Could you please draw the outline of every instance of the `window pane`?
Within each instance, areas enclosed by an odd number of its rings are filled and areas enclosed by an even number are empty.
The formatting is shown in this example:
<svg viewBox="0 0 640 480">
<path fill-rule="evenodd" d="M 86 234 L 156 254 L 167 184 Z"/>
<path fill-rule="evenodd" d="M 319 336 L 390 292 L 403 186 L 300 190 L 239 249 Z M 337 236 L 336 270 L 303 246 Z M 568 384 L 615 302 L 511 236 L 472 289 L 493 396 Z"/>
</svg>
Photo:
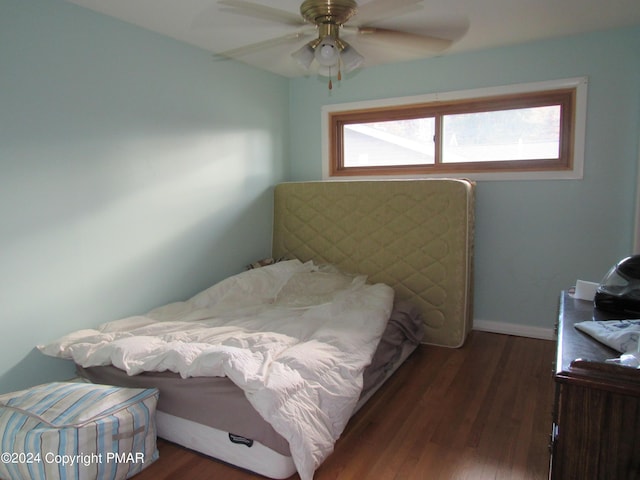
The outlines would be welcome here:
<svg viewBox="0 0 640 480">
<path fill-rule="evenodd" d="M 351 124 L 344 125 L 344 167 L 373 166 L 392 166 L 433 164 L 435 157 L 434 135 L 435 131 L 435 121 L 432 117 L 406 120 Z"/>
<path fill-rule="evenodd" d="M 558 159 L 560 155 L 560 119 L 561 109 L 560 105 L 540 107 L 449 115 L 443 116 L 443 163 L 527 160 L 550 159 Z"/>
</svg>

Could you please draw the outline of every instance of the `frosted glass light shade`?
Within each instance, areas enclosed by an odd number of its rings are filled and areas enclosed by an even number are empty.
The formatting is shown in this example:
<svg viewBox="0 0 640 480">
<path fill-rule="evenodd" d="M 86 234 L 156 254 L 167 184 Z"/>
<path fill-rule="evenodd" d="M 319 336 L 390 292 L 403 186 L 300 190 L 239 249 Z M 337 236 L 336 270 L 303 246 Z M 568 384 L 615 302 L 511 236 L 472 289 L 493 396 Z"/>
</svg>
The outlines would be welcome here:
<svg viewBox="0 0 640 480">
<path fill-rule="evenodd" d="M 364 57 L 357 52 L 354 48 L 349 45 L 347 45 L 340 55 L 342 63 L 342 68 L 343 72 L 348 73 L 354 70 L 360 66 L 364 62 Z"/>
<path fill-rule="evenodd" d="M 295 61 L 301 66 L 306 69 L 309 69 L 314 59 L 314 49 L 308 44 L 306 44 L 302 47 L 296 51 L 291 54 Z"/>
</svg>

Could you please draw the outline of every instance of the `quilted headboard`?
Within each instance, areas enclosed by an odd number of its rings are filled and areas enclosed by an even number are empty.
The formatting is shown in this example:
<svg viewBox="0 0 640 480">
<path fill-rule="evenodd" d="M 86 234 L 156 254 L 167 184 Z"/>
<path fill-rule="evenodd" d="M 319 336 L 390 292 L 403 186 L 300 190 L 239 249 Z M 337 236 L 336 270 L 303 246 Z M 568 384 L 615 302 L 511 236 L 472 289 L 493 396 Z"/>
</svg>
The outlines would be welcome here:
<svg viewBox="0 0 640 480">
<path fill-rule="evenodd" d="M 371 283 L 383 282 L 394 288 L 397 299 L 408 300 L 419 306 L 425 318 L 426 330 L 425 343 L 454 347 L 461 346 L 472 326 L 472 282 L 474 215 L 474 183 L 465 180 L 449 179 L 350 181 L 285 183 L 276 185 L 274 199 L 273 257 L 277 258 L 286 256 L 319 263 L 331 263 L 345 271 L 366 274 Z"/>
</svg>

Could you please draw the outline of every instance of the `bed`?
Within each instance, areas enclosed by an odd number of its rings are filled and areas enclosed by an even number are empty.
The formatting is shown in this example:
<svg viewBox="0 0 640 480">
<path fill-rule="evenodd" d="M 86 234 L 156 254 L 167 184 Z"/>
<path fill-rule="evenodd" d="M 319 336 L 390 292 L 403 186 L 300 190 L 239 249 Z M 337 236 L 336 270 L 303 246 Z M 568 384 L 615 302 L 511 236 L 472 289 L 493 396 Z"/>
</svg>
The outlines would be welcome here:
<svg viewBox="0 0 640 480">
<path fill-rule="evenodd" d="M 371 348 L 371 358 L 361 358 L 361 380 L 346 381 L 341 388 L 358 383 L 357 398 L 341 407 L 354 414 L 400 366 L 420 342 L 449 347 L 461 347 L 471 327 L 473 258 L 474 184 L 466 180 L 440 179 L 436 180 L 410 180 L 286 183 L 275 186 L 272 257 L 283 261 L 258 269 L 253 278 L 296 269 L 296 273 L 286 275 L 306 275 L 309 268 L 332 279 L 343 274 L 353 279 L 353 286 L 365 277 L 367 285 L 382 286 L 377 290 L 371 290 L 367 305 L 375 304 L 378 298 L 386 298 L 372 315 L 385 318 L 375 326 L 379 329 L 375 345 L 364 344 L 358 347 L 359 354 Z M 282 432 L 278 419 L 265 421 L 266 414 L 239 385 L 244 380 L 225 376 L 202 376 L 201 372 L 184 378 L 174 371 L 134 372 L 108 365 L 78 367 L 79 375 L 92 382 L 137 387 L 157 387 L 161 391 L 157 415 L 158 436 L 232 464 L 272 478 L 287 478 L 298 471 L 303 479 L 312 478 L 315 467 L 331 452 L 329 447 L 309 463 L 299 459 L 297 442 Z M 332 436 L 339 435 L 345 425 L 339 424 Z M 327 314 L 332 322 L 336 315 Z"/>
</svg>

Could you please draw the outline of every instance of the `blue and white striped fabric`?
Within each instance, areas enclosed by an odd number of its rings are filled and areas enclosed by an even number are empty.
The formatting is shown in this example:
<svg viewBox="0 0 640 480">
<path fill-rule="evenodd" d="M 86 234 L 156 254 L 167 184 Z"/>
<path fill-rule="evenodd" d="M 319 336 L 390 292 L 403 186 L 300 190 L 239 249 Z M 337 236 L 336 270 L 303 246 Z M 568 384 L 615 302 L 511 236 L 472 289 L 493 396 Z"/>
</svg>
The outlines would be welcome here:
<svg viewBox="0 0 640 480">
<path fill-rule="evenodd" d="M 117 480 L 131 477 L 157 459 L 155 416 L 158 394 L 157 389 L 138 389 L 79 383 L 51 383 L 0 396 L 0 477 L 4 480 L 87 480 L 102 479 Z"/>
</svg>

